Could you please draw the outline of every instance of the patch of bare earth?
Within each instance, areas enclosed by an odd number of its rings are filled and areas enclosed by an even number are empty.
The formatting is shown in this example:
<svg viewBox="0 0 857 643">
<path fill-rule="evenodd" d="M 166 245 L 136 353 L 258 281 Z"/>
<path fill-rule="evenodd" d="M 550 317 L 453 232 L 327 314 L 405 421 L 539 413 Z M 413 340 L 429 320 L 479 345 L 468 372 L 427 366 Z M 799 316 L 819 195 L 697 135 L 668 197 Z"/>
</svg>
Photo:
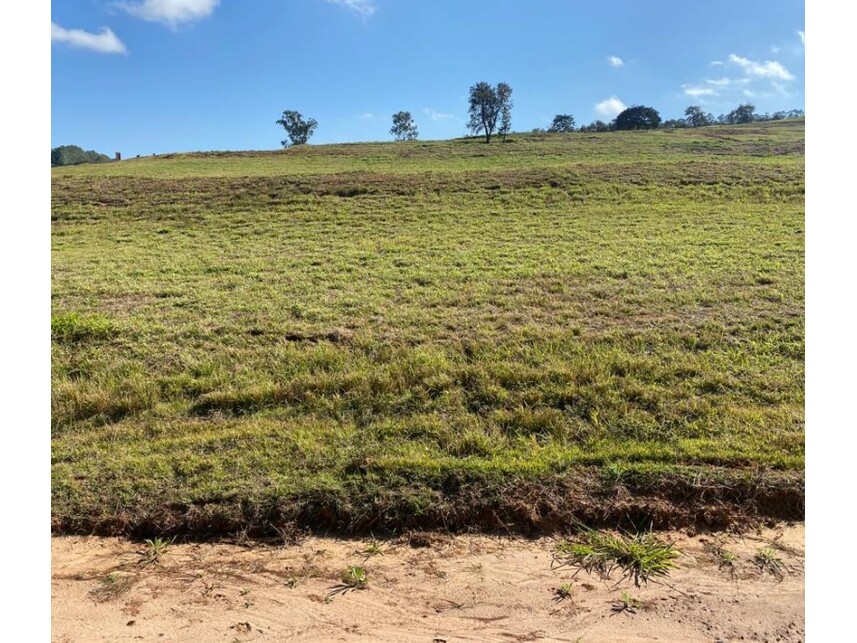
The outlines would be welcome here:
<svg viewBox="0 0 857 643">
<path fill-rule="evenodd" d="M 409 538 L 379 541 L 309 537 L 287 546 L 216 544 L 172 544 L 156 563 L 142 564 L 145 545 L 117 538 L 57 537 L 52 540 L 52 637 L 55 642 L 112 641 L 426 641 L 579 641 L 583 642 L 674 641 L 745 641 L 796 642 L 804 639 L 804 528 L 801 523 L 739 535 L 661 533 L 680 550 L 679 566 L 664 582 L 635 587 L 631 581 L 608 580 L 552 565 L 553 540 L 471 536 L 413 535 Z M 357 565 L 364 567 L 369 578 L 365 589 L 337 590 L 346 568 Z M 765 549 L 782 567 L 762 569 L 753 559 Z M 637 607 L 622 610 L 621 597 L 625 591 Z M 569 582 L 570 596 L 562 597 L 554 590 Z"/>
</svg>

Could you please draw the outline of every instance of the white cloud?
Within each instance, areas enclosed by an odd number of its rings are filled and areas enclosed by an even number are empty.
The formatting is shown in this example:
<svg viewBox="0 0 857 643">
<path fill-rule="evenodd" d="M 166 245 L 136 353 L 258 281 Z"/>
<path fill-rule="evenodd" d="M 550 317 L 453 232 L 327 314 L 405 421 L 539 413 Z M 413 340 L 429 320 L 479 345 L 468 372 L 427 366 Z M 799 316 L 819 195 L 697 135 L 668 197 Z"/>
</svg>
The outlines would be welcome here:
<svg viewBox="0 0 857 643">
<path fill-rule="evenodd" d="M 724 61 L 716 60 L 710 63 L 710 66 L 721 66 L 725 65 Z"/>
<path fill-rule="evenodd" d="M 718 95 L 716 91 L 709 87 L 703 87 L 684 85 L 683 88 L 685 95 L 695 98 L 699 98 L 705 96 L 714 96 Z"/>
<path fill-rule="evenodd" d="M 51 42 L 63 42 L 73 46 L 101 53 L 120 54 L 128 52 L 126 47 L 110 29 L 106 27 L 102 28 L 101 32 L 96 34 L 79 29 L 66 29 L 52 22 L 51 27 Z"/>
<path fill-rule="evenodd" d="M 740 66 L 748 76 L 786 80 L 791 80 L 795 77 L 778 62 L 774 61 L 766 61 L 762 63 L 738 56 L 734 54 L 730 54 L 729 61 Z"/>
<path fill-rule="evenodd" d="M 614 55 L 610 55 L 607 59 L 610 65 L 614 67 L 620 67 L 624 65 L 624 61 L 619 57 Z"/>
<path fill-rule="evenodd" d="M 375 117 L 373 113 L 365 112 L 367 113 L 360 114 L 357 119 L 364 120 L 371 120 Z"/>
<path fill-rule="evenodd" d="M 718 79 L 707 79 L 705 83 L 712 85 L 716 87 L 727 87 L 733 85 L 742 85 L 746 84 L 750 82 L 750 78 L 734 78 L 722 77 Z"/>
<path fill-rule="evenodd" d="M 770 48 L 772 53 L 776 54 L 780 52 L 781 50 L 782 49 L 778 46 L 771 46 Z"/>
<path fill-rule="evenodd" d="M 796 32 L 800 39 L 802 44 L 805 44 L 805 33 L 803 30 L 799 30 Z"/>
<path fill-rule="evenodd" d="M 163 23 L 173 28 L 182 23 L 190 22 L 208 17 L 219 6 L 219 0 L 143 0 L 133 3 L 120 3 L 121 7 L 130 14 L 144 20 Z"/>
<path fill-rule="evenodd" d="M 455 115 L 438 112 L 434 108 L 428 107 L 423 107 L 423 113 L 430 117 L 432 121 L 438 122 L 453 119 Z"/>
<path fill-rule="evenodd" d="M 371 17 L 376 12 L 377 8 L 373 0 L 327 0 L 327 2 L 341 6 L 358 14 L 365 19 Z"/>
<path fill-rule="evenodd" d="M 607 117 L 614 117 L 626 109 L 626 105 L 620 100 L 614 96 L 597 103 L 594 107 L 595 111 L 600 115 Z"/>
</svg>

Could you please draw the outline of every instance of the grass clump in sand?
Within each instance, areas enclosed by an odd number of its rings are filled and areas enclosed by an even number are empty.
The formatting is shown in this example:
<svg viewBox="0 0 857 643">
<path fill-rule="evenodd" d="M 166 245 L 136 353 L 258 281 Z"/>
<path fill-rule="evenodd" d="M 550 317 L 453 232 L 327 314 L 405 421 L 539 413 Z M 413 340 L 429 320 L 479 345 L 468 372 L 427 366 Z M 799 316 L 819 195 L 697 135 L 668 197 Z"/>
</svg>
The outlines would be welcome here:
<svg viewBox="0 0 857 643">
<path fill-rule="evenodd" d="M 631 579 L 637 587 L 650 580 L 665 577 L 677 566 L 675 560 L 679 555 L 673 544 L 664 542 L 650 532 L 631 534 L 614 534 L 585 528 L 576 539 L 560 541 L 555 547 L 554 560 L 558 567 L 568 566 L 577 568 L 577 572 L 597 573 L 604 578 L 609 578 L 614 571 L 621 570 L 623 579 Z"/>
</svg>

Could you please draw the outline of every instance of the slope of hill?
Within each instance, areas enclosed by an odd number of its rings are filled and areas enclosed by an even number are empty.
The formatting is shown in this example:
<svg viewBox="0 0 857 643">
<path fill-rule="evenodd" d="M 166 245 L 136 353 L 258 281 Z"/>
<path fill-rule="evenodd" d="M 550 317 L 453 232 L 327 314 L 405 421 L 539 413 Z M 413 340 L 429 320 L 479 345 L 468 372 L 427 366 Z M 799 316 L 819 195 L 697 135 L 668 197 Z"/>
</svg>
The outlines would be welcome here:
<svg viewBox="0 0 857 643">
<path fill-rule="evenodd" d="M 792 121 L 749 126 L 624 133 L 516 136 L 506 144 L 457 141 L 314 146 L 274 152 L 183 154 L 53 170 L 52 413 L 53 518 L 55 530 L 119 533 L 265 531 L 287 523 L 359 531 L 421 527 L 551 529 L 572 521 L 667 526 L 694 523 L 721 525 L 756 516 L 799 518 L 803 516 L 804 391 L 804 123 Z"/>
</svg>

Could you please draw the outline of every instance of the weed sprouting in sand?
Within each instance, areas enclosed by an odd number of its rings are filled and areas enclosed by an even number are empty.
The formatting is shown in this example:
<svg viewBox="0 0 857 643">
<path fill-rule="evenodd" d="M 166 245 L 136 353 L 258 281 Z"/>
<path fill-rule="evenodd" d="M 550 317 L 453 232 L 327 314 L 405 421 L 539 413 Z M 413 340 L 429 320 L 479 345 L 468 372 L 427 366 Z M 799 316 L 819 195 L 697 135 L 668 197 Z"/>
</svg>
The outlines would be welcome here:
<svg viewBox="0 0 857 643">
<path fill-rule="evenodd" d="M 726 549 L 723 543 L 719 539 L 712 542 L 705 542 L 704 547 L 718 565 L 718 569 L 728 572 L 731 578 L 735 578 L 736 565 L 737 561 L 737 556 L 732 552 Z"/>
<path fill-rule="evenodd" d="M 616 569 L 621 571 L 623 579 L 631 579 L 638 588 L 643 583 L 665 577 L 677 566 L 675 560 L 679 555 L 673 544 L 662 541 L 651 532 L 645 532 L 633 534 L 613 534 L 592 529 L 584 528 L 575 539 L 560 541 L 555 547 L 552 564 L 557 567 L 569 566 L 577 569 L 575 575 L 581 571 L 598 574 L 607 580 Z"/>
<path fill-rule="evenodd" d="M 615 613 L 622 613 L 626 612 L 634 615 L 641 606 L 641 604 L 639 600 L 632 596 L 627 592 L 623 592 L 618 600 L 612 604 L 612 611 Z"/>
<path fill-rule="evenodd" d="M 572 583 L 566 583 L 552 589 L 553 594 L 554 596 L 553 600 L 556 602 L 561 602 L 567 599 L 570 599 L 572 595 Z"/>
<path fill-rule="evenodd" d="M 367 560 L 372 557 L 381 555 L 381 556 L 385 555 L 383 549 L 379 541 L 373 538 L 372 538 L 365 547 L 357 552 Z"/>
<path fill-rule="evenodd" d="M 151 565 L 159 565 L 163 556 L 167 553 L 174 540 L 167 540 L 157 536 L 155 539 L 144 539 L 145 549 L 138 553 L 141 556 L 140 565 L 144 567 Z"/>
<path fill-rule="evenodd" d="M 104 602 L 112 600 L 126 593 L 132 587 L 136 580 L 135 576 L 131 574 L 123 574 L 114 571 L 109 573 L 104 577 L 100 579 L 98 585 L 89 592 L 89 596 L 96 602 Z"/>
<path fill-rule="evenodd" d="M 350 566 L 343 572 L 340 583 L 330 588 L 327 597 L 345 594 L 350 591 L 366 589 L 368 582 L 368 574 L 365 568 L 361 566 Z"/>
<path fill-rule="evenodd" d="M 766 573 L 772 575 L 781 582 L 787 572 L 786 566 L 773 548 L 762 548 L 754 556 L 753 561 L 763 575 Z"/>
</svg>

